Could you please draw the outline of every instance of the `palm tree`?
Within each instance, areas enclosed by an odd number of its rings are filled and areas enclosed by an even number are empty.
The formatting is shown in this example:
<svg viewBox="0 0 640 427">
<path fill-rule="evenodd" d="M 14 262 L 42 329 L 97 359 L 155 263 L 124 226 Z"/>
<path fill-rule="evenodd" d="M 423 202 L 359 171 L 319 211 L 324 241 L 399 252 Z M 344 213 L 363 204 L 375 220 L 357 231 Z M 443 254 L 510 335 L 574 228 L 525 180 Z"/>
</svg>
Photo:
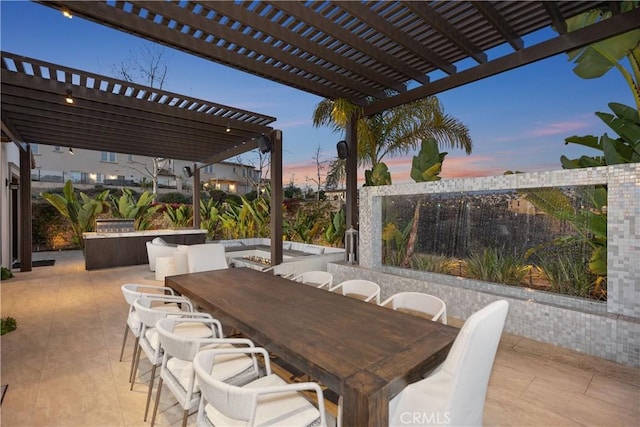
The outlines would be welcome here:
<svg viewBox="0 0 640 427">
<path fill-rule="evenodd" d="M 358 164 L 372 167 L 381 162 L 385 156 L 393 157 L 407 154 L 417 148 L 423 139 L 434 138 L 441 148 L 462 148 L 469 155 L 472 150 L 472 142 L 467 126 L 455 118 L 444 113 L 444 109 L 435 95 L 399 106 L 368 117 L 362 117 L 362 108 L 344 99 L 325 99 L 319 103 L 313 113 L 313 123 L 315 127 L 330 126 L 334 132 L 344 132 L 350 116 L 357 117 L 358 147 Z"/>
</svg>

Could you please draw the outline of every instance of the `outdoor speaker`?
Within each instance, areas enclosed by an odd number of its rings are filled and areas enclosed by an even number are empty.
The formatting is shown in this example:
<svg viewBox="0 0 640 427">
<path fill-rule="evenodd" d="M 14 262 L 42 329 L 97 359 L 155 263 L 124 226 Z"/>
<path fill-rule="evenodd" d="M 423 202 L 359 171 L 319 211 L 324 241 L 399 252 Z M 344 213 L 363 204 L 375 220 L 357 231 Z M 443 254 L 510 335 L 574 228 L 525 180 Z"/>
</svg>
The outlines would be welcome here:
<svg viewBox="0 0 640 427">
<path fill-rule="evenodd" d="M 261 153 L 267 153 L 271 151 L 272 147 L 271 141 L 270 140 L 268 136 L 264 134 L 260 134 L 256 139 L 257 145 Z"/>
<path fill-rule="evenodd" d="M 345 160 L 348 156 L 348 146 L 346 141 L 342 140 L 337 143 L 337 153 L 339 158 Z"/>
</svg>

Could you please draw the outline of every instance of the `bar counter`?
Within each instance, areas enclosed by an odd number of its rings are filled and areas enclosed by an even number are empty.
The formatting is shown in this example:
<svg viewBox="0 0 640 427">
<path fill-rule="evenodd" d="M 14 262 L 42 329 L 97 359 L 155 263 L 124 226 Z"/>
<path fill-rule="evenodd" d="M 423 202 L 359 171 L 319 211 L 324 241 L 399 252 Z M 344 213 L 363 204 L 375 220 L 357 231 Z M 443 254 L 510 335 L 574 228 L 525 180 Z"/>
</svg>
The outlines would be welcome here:
<svg viewBox="0 0 640 427">
<path fill-rule="evenodd" d="M 200 229 L 166 229 L 162 230 L 152 230 L 121 232 L 93 232 L 83 233 L 84 244 L 85 269 L 90 270 L 121 266 L 148 264 L 146 242 L 160 236 L 168 243 L 189 245 L 194 244 L 205 243 L 206 230 Z"/>
</svg>

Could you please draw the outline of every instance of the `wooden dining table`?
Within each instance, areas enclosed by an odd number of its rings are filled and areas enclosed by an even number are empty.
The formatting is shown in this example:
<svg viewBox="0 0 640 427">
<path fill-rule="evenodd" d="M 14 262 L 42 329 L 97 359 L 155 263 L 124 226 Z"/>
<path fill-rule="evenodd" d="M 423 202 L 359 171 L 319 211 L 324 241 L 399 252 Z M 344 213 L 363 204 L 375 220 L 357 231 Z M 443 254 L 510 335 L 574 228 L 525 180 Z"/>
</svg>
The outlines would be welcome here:
<svg viewBox="0 0 640 427">
<path fill-rule="evenodd" d="M 456 328 L 286 279 L 247 268 L 231 268 L 220 270 L 165 277 L 165 284 L 190 299 L 203 310 L 210 313 L 225 325 L 236 329 L 292 366 L 316 379 L 343 398 L 343 426 L 387 426 L 389 417 L 389 401 L 408 384 L 417 380 L 444 360 L 458 332 Z"/>
</svg>

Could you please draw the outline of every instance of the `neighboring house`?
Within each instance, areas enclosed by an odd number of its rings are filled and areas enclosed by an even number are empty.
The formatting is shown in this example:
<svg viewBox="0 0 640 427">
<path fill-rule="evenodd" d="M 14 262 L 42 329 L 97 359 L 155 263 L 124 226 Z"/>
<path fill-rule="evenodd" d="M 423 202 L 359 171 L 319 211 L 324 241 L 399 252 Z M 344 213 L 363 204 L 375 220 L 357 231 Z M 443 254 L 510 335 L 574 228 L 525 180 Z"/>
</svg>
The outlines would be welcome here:
<svg viewBox="0 0 640 427">
<path fill-rule="evenodd" d="M 137 187 L 151 188 L 152 158 L 111 152 L 103 152 L 79 149 L 71 149 L 67 147 L 31 144 L 36 167 L 31 172 L 33 189 L 44 189 L 60 186 L 70 178 L 76 188 L 83 189 L 99 186 Z M 217 189 L 230 193 L 242 195 L 254 190 L 260 180 L 260 172 L 250 165 L 228 162 L 224 162 L 200 167 L 200 180 L 203 184 L 204 189 Z M 187 166 L 193 168 L 193 164 L 187 161 L 167 159 L 159 163 L 158 184 L 159 194 L 173 191 L 190 192 L 193 185 L 192 178 L 183 175 L 183 168 Z"/>
</svg>

